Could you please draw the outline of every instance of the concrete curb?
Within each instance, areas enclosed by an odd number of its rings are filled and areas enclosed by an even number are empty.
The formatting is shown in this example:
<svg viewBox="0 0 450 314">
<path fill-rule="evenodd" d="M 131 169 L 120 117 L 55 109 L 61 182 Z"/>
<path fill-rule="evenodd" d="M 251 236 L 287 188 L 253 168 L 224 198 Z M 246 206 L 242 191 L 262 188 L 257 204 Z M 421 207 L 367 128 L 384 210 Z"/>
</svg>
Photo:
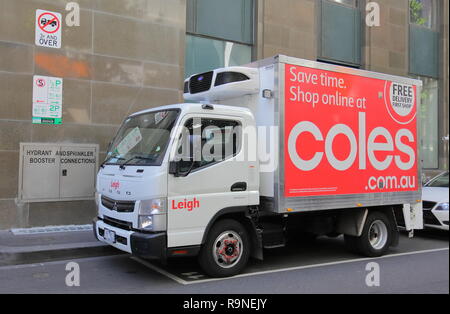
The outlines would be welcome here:
<svg viewBox="0 0 450 314">
<path fill-rule="evenodd" d="M 47 246 L 11 248 L 12 247 L 0 247 L 0 266 L 6 266 L 28 264 L 39 263 L 58 260 L 83 258 L 90 257 L 123 254 L 122 252 L 114 248 L 101 243 L 98 244 L 94 243 L 73 243 L 75 244 L 63 245 L 55 245 Z"/>
<path fill-rule="evenodd" d="M 4 231 L 0 232 L 0 266 L 8 266 L 15 265 L 39 263 L 58 260 L 67 260 L 79 258 L 124 254 L 122 252 L 102 242 L 97 241 L 92 233 L 92 230 L 85 231 L 53 233 L 55 232 L 37 234 L 35 233 L 15 234 L 11 231 Z"/>
<path fill-rule="evenodd" d="M 81 249 L 90 248 L 103 247 L 107 247 L 107 245 L 101 242 L 96 243 L 94 242 L 90 242 L 86 243 L 81 243 L 59 244 L 48 245 L 26 246 L 16 247 L 0 246 L 0 253 L 11 254 L 16 254 L 35 253 L 48 251 L 52 251 L 72 249 Z"/>
</svg>

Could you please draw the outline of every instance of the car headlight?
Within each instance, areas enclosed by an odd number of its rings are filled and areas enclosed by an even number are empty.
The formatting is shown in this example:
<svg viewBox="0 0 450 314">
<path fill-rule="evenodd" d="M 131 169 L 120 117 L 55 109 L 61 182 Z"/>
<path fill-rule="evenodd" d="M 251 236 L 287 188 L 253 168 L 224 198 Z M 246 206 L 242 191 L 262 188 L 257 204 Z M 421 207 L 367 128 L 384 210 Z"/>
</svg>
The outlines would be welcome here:
<svg viewBox="0 0 450 314">
<path fill-rule="evenodd" d="M 156 198 L 158 199 L 144 200 L 140 201 L 139 209 L 138 228 L 142 230 L 149 231 L 166 231 L 167 221 L 166 212 L 167 214 L 167 200 L 164 198 Z"/>
<path fill-rule="evenodd" d="M 448 202 L 446 203 L 442 203 L 438 204 L 438 205 L 435 209 L 435 210 L 440 211 L 449 211 L 449 204 Z"/>
</svg>

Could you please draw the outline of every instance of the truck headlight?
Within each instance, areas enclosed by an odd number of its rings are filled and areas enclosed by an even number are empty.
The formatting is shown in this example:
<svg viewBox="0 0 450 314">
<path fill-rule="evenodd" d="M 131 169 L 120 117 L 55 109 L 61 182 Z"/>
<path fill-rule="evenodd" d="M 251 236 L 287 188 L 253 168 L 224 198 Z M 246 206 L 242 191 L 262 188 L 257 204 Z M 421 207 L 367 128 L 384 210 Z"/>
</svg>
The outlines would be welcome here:
<svg viewBox="0 0 450 314">
<path fill-rule="evenodd" d="M 97 217 L 102 218 L 103 218 L 103 216 L 100 210 L 101 198 L 101 194 L 96 191 L 94 195 L 96 207 L 97 213 Z"/>
<path fill-rule="evenodd" d="M 158 199 L 144 200 L 140 201 L 139 209 L 138 228 L 142 230 L 149 231 L 166 231 L 167 227 L 167 219 L 166 215 L 167 211 L 167 200 L 164 198 L 156 198 Z"/>
<path fill-rule="evenodd" d="M 139 215 L 150 215 L 165 214 L 167 209 L 167 205 L 166 207 L 167 202 L 165 198 L 156 198 L 158 199 L 144 200 L 140 201 L 139 211 Z"/>
<path fill-rule="evenodd" d="M 140 215 L 139 218 L 139 228 L 145 230 L 152 230 L 153 228 L 153 216 L 151 215 Z"/>
<path fill-rule="evenodd" d="M 440 211 L 449 211 L 449 204 L 448 202 L 446 203 L 442 203 L 438 204 L 438 205 L 435 210 Z"/>
</svg>

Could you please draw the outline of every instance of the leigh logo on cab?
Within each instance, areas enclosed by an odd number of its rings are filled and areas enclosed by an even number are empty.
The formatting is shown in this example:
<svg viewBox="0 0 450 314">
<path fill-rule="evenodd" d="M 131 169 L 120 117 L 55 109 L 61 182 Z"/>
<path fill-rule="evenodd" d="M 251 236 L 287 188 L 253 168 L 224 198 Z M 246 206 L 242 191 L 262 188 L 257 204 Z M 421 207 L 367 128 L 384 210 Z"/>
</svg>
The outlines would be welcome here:
<svg viewBox="0 0 450 314">
<path fill-rule="evenodd" d="M 120 188 L 120 181 L 111 181 L 110 186 L 111 188 L 116 190 Z"/>
<path fill-rule="evenodd" d="M 181 201 L 172 200 L 172 209 L 174 210 L 178 210 L 185 209 L 190 212 L 192 210 L 200 207 L 200 201 L 195 197 L 191 200 L 183 199 L 185 200 Z"/>
<path fill-rule="evenodd" d="M 418 169 L 417 153 L 417 119 L 416 86 L 395 83 L 388 81 L 290 65 L 286 65 L 285 77 L 285 197 L 385 192 L 408 191 L 416 190 Z"/>
</svg>

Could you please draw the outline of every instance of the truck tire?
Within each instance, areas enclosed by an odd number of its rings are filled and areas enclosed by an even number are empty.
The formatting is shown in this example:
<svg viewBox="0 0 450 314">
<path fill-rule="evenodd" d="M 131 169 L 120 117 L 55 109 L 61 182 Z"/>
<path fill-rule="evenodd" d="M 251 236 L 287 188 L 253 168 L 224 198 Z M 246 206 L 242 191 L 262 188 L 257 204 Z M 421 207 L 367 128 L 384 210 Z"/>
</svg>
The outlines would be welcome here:
<svg viewBox="0 0 450 314">
<path fill-rule="evenodd" d="M 391 225 L 392 223 L 384 213 L 376 211 L 369 213 L 364 226 L 363 231 L 360 237 L 346 237 L 347 246 L 352 247 L 361 254 L 368 257 L 380 257 L 387 253 L 392 241 L 392 229 Z"/>
<path fill-rule="evenodd" d="M 246 265 L 249 259 L 250 253 L 250 242 L 248 234 L 245 228 L 237 221 L 229 219 L 225 219 L 217 222 L 212 228 L 207 237 L 206 241 L 203 245 L 199 255 L 199 263 L 205 273 L 213 277 L 229 277 L 240 273 Z"/>
</svg>

